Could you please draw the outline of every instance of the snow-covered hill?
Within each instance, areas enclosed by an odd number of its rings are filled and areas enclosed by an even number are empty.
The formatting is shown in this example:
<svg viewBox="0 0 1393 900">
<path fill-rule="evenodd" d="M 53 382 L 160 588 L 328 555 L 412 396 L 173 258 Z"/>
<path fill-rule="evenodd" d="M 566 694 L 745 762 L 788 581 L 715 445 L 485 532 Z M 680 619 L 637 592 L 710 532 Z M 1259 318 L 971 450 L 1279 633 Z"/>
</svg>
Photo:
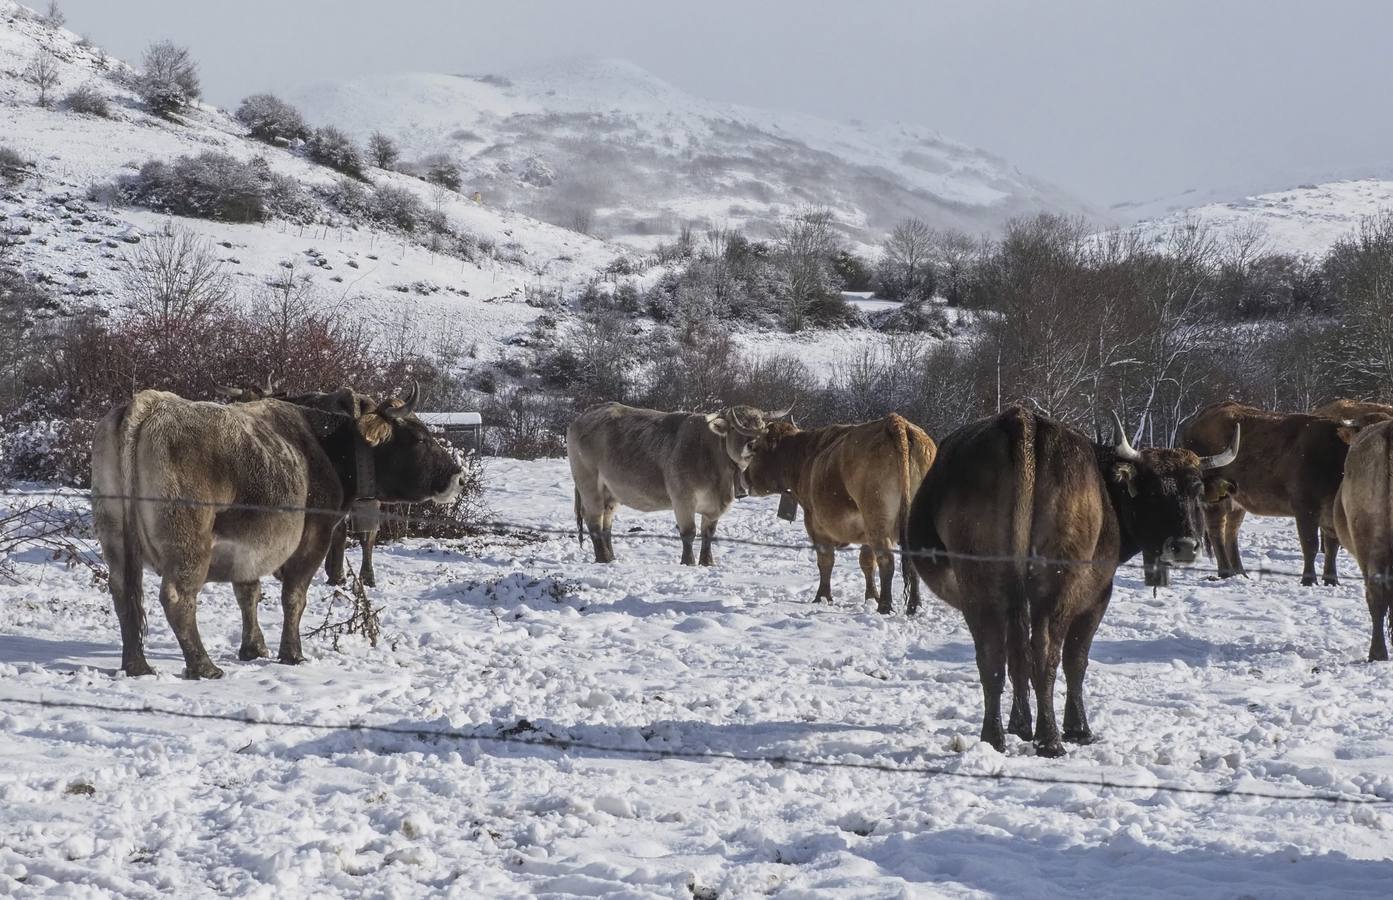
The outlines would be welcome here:
<svg viewBox="0 0 1393 900">
<path fill-rule="evenodd" d="M 223 111 L 200 105 L 175 123 L 148 114 L 122 80 L 129 67 L 83 42 L 72 32 L 51 28 L 14 0 L 0 0 L 0 144 L 33 162 L 33 169 L 20 183 L 0 186 L 0 230 L 17 239 L 17 262 L 26 273 L 51 284 L 60 295 L 111 304 L 119 303 L 120 270 L 133 245 L 154 231 L 175 223 L 211 240 L 248 291 L 253 291 L 288 260 L 299 260 L 315 280 L 323 300 L 344 303 L 377 324 L 405 320 L 425 334 L 442 323 L 485 342 L 508 338 L 537 316 L 537 309 L 522 303 L 524 288 L 576 288 L 621 251 L 610 244 L 497 207 L 479 204 L 401 174 L 370 169 L 369 180 L 415 192 L 428 207 L 441 209 L 455 229 L 477 236 L 490 248 L 470 261 L 432 251 L 404 233 L 355 223 L 322 205 L 313 225 L 273 221 L 255 225 L 226 224 L 191 218 L 177 219 L 130 207 L 111 207 L 87 199 L 89 189 L 150 161 L 215 150 L 245 160 L 261 156 L 275 172 L 289 176 L 309 190 L 334 183 L 341 176 L 292 152 L 249 139 L 244 128 Z M 53 51 L 59 63 L 59 98 L 80 85 L 90 85 L 110 100 L 113 115 L 106 118 L 37 106 L 35 87 L 24 78 L 25 67 L 42 47 Z"/>
<path fill-rule="evenodd" d="M 624 60 L 581 60 L 525 71 L 509 77 L 432 74 L 405 74 L 307 86 L 291 94 L 312 120 L 336 123 L 362 139 L 378 129 L 400 140 L 412 155 L 445 151 L 463 164 L 467 191 L 480 190 L 488 204 L 513 207 L 564 225 L 589 217 L 596 232 L 639 245 L 674 234 L 681 225 L 741 227 L 766 234 L 780 217 L 806 203 L 828 206 L 850 238 L 873 244 L 901 218 L 912 216 L 975 233 L 999 225 L 1010 216 L 1042 210 L 1086 212 L 1080 202 L 987 153 L 914 126 L 833 122 L 807 115 L 773 112 L 695 98 Z"/>
<path fill-rule="evenodd" d="M 1234 202 L 1204 204 L 1133 226 L 1145 234 L 1161 240 L 1176 227 L 1191 223 L 1203 225 L 1222 233 L 1238 227 L 1256 226 L 1262 230 L 1266 244 L 1272 252 L 1321 255 L 1338 239 L 1357 228 L 1362 218 L 1393 208 L 1393 180 L 1363 179 L 1304 185 L 1292 189 L 1256 195 Z"/>
</svg>

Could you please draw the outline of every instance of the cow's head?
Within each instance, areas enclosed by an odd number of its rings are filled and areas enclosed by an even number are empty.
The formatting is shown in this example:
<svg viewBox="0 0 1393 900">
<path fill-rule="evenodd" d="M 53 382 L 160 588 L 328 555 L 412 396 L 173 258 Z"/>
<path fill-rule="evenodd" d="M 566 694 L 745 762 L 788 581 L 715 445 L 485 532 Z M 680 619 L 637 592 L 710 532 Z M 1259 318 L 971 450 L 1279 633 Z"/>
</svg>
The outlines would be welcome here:
<svg viewBox="0 0 1393 900">
<path fill-rule="evenodd" d="M 377 494 L 380 499 L 411 502 L 430 500 L 443 504 L 452 502 L 462 486 L 462 470 L 446 449 L 413 413 L 419 399 L 419 385 L 414 385 L 406 399 L 391 398 L 380 402 L 359 402 L 355 417 L 358 433 L 371 449 L 374 463 Z"/>
<path fill-rule="evenodd" d="M 1230 447 L 1218 455 L 1202 457 L 1189 450 L 1154 448 L 1139 451 L 1131 446 L 1119 419 L 1113 415 L 1117 436 L 1105 474 L 1110 483 L 1110 492 L 1124 530 L 1143 553 L 1146 583 L 1152 586 L 1167 584 L 1167 569 L 1173 564 L 1187 565 L 1195 561 L 1205 534 L 1204 504 L 1207 490 L 1203 472 L 1229 465 L 1237 457 L 1240 435 L 1237 426 Z"/>
<path fill-rule="evenodd" d="M 747 469 L 754 455 L 756 443 L 765 432 L 769 424 L 787 415 L 790 409 L 773 412 L 768 412 L 749 406 L 730 406 L 720 412 L 706 415 L 707 425 L 712 432 L 721 438 L 725 454 L 742 470 Z"/>
<path fill-rule="evenodd" d="M 758 495 L 765 495 L 792 490 L 792 475 L 786 461 L 788 439 L 800 431 L 792 421 L 776 421 L 770 423 L 761 437 L 754 443 L 752 460 L 746 474 L 751 493 Z"/>
</svg>

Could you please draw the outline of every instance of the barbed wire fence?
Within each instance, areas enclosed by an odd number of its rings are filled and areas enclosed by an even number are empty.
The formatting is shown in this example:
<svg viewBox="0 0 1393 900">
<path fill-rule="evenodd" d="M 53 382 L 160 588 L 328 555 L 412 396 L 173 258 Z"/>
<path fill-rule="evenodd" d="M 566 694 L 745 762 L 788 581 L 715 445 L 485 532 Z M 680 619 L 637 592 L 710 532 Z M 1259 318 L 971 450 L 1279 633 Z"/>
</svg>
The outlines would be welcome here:
<svg viewBox="0 0 1393 900">
<path fill-rule="evenodd" d="M 1088 787 L 1108 790 L 1205 796 L 1217 799 L 1242 798 L 1338 805 L 1393 806 L 1393 798 L 1317 791 L 1295 792 L 1236 786 L 1196 786 L 1161 782 L 1144 783 L 1095 778 L 1037 775 L 1026 772 L 973 772 L 944 765 L 891 763 L 862 759 L 835 759 L 779 753 L 767 754 L 720 750 L 692 750 L 611 744 L 563 735 L 542 733 L 525 719 L 495 731 L 402 727 L 355 721 L 339 723 L 256 718 L 228 713 L 187 711 L 150 706 L 126 706 L 31 697 L 2 696 L 0 704 L 20 706 L 233 723 L 246 726 L 396 736 L 432 741 L 471 742 L 520 746 L 661 760 L 720 761 L 824 769 L 848 769 L 985 782 L 1010 782 Z M 291 505 L 229 503 L 190 498 L 91 493 L 74 489 L 22 488 L 0 488 L 0 496 L 46 501 L 45 516 L 51 515 L 55 500 L 87 504 L 94 500 L 113 500 L 189 507 L 339 517 L 344 510 Z M 1118 568 L 1143 568 L 1141 563 L 1101 559 L 1058 559 L 1037 555 L 1000 555 L 900 548 L 905 556 L 999 564 L 1023 564 L 1050 567 L 1073 566 L 1112 566 Z M 472 523 L 481 538 L 492 535 L 577 537 L 578 529 L 496 519 Z M 811 552 L 817 548 L 812 542 L 772 541 L 728 536 L 715 538 L 717 544 Z M 442 516 L 403 513 L 384 509 L 381 518 L 424 524 L 456 521 Z M 620 534 L 624 540 L 673 542 L 681 539 L 678 534 L 634 530 Z M 1300 577 L 1304 572 L 1261 564 L 1248 572 L 1259 577 Z M 924 755 L 917 751 L 882 751 L 891 756 Z M 1210 578 L 1208 570 L 1189 565 L 1175 570 L 1199 572 Z M 376 752 L 405 752 L 379 747 Z"/>
</svg>

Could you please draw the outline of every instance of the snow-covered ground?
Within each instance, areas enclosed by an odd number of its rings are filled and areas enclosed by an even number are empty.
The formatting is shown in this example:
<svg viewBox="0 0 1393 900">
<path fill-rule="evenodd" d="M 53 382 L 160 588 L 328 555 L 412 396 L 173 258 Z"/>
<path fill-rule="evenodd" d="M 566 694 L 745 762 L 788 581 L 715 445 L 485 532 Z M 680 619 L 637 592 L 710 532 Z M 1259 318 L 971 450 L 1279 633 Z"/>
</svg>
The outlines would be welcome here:
<svg viewBox="0 0 1393 900">
<path fill-rule="evenodd" d="M 1098 743 L 1046 761 L 1013 737 L 1004 756 L 976 742 L 981 705 L 971 641 L 958 616 L 931 598 L 919 618 L 879 617 L 864 606 L 854 555 L 843 555 L 834 578 L 835 607 L 811 605 L 816 573 L 810 552 L 730 544 L 717 547 L 717 568 L 679 568 L 671 541 L 633 539 L 629 529 L 671 536 L 669 515 L 619 512 L 614 566 L 595 566 L 572 534 L 539 541 L 415 542 L 378 551 L 384 638 L 377 650 L 349 638 L 339 652 L 312 640 L 304 666 L 237 662 L 237 609 L 226 587 L 206 588 L 200 614 L 204 639 L 228 677 L 216 682 L 183 682 L 177 645 L 151 597 L 150 654 L 157 678 L 118 677 L 119 645 L 108 597 L 85 576 L 36 554 L 18 559 L 19 585 L 0 587 L 0 696 L 248 717 L 578 739 L 616 748 L 783 755 L 977 773 L 1340 795 L 1393 802 L 1393 665 L 1365 663 L 1368 616 L 1348 558 L 1341 588 L 1302 588 L 1290 577 L 1215 584 L 1193 571 L 1154 595 L 1126 568 L 1094 646 L 1088 687 Z M 22 706 L 0 700 L 0 895 L 358 895 L 722 897 L 775 896 L 1290 897 L 1387 895 L 1393 806 L 1255 799 L 723 760 L 654 760 L 643 755 Z M 566 462 L 488 460 L 489 503 L 496 517 L 553 529 L 573 526 Z M 723 536 L 801 543 L 801 526 L 776 519 L 773 499 L 742 500 L 721 523 Z M 1249 520 L 1243 539 L 1251 563 L 1298 566 L 1294 529 L 1281 520 Z M 306 623 L 321 621 L 326 587 L 315 586 Z M 274 601 L 262 622 L 278 628 Z"/>
</svg>

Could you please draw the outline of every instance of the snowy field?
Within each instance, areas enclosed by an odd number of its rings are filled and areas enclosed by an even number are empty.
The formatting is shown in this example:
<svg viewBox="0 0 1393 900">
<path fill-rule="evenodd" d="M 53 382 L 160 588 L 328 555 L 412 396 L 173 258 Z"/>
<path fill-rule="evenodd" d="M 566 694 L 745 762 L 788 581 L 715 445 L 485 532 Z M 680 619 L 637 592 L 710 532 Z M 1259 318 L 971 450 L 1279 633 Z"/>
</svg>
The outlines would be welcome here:
<svg viewBox="0 0 1393 900">
<path fill-rule="evenodd" d="M 21 585 L 0 588 L 0 896 L 289 896 L 976 897 L 1341 897 L 1387 895 L 1393 806 L 1158 792 L 1154 784 L 1393 800 L 1393 665 L 1366 663 L 1368 616 L 1348 558 L 1342 588 L 1301 588 L 1293 577 L 1215 584 L 1188 572 L 1154 596 L 1128 568 L 1097 637 L 1089 679 L 1092 725 L 1103 741 L 1048 762 L 1011 736 L 1005 756 L 977 742 L 981 705 L 971 641 L 957 616 L 931 597 L 919 618 L 879 617 L 863 605 L 854 555 L 843 555 L 834 578 L 837 606 L 812 606 L 815 572 L 810 552 L 724 544 L 712 569 L 681 569 L 673 542 L 632 539 L 630 527 L 668 536 L 671 518 L 620 511 L 615 566 L 593 566 L 573 536 L 463 544 L 418 542 L 378 552 L 384 637 L 378 650 L 350 638 L 338 652 L 311 640 L 303 667 L 236 661 L 238 618 L 230 589 L 208 588 L 200 611 L 204 638 L 226 679 L 187 683 L 172 635 L 151 595 L 150 659 L 159 676 L 134 681 L 115 674 L 120 650 L 109 599 L 82 573 L 32 555 L 18 560 Z M 648 754 L 273 726 L 288 720 L 580 740 L 612 748 L 794 756 L 835 761 L 1142 785 L 1127 789 L 711 759 L 655 759 Z M 573 526 L 566 463 L 489 461 L 490 506 L 496 517 L 556 528 Z M 725 537 L 801 542 L 802 526 L 775 519 L 773 499 L 740 501 L 720 526 Z M 1252 520 L 1243 540 L 1250 562 L 1300 568 L 1293 527 L 1279 520 Z M 33 707 L 7 702 L 15 697 L 247 717 L 263 724 Z M 326 587 L 313 588 L 306 626 L 323 620 Z M 261 616 L 273 644 L 280 611 L 271 602 Z"/>
</svg>

